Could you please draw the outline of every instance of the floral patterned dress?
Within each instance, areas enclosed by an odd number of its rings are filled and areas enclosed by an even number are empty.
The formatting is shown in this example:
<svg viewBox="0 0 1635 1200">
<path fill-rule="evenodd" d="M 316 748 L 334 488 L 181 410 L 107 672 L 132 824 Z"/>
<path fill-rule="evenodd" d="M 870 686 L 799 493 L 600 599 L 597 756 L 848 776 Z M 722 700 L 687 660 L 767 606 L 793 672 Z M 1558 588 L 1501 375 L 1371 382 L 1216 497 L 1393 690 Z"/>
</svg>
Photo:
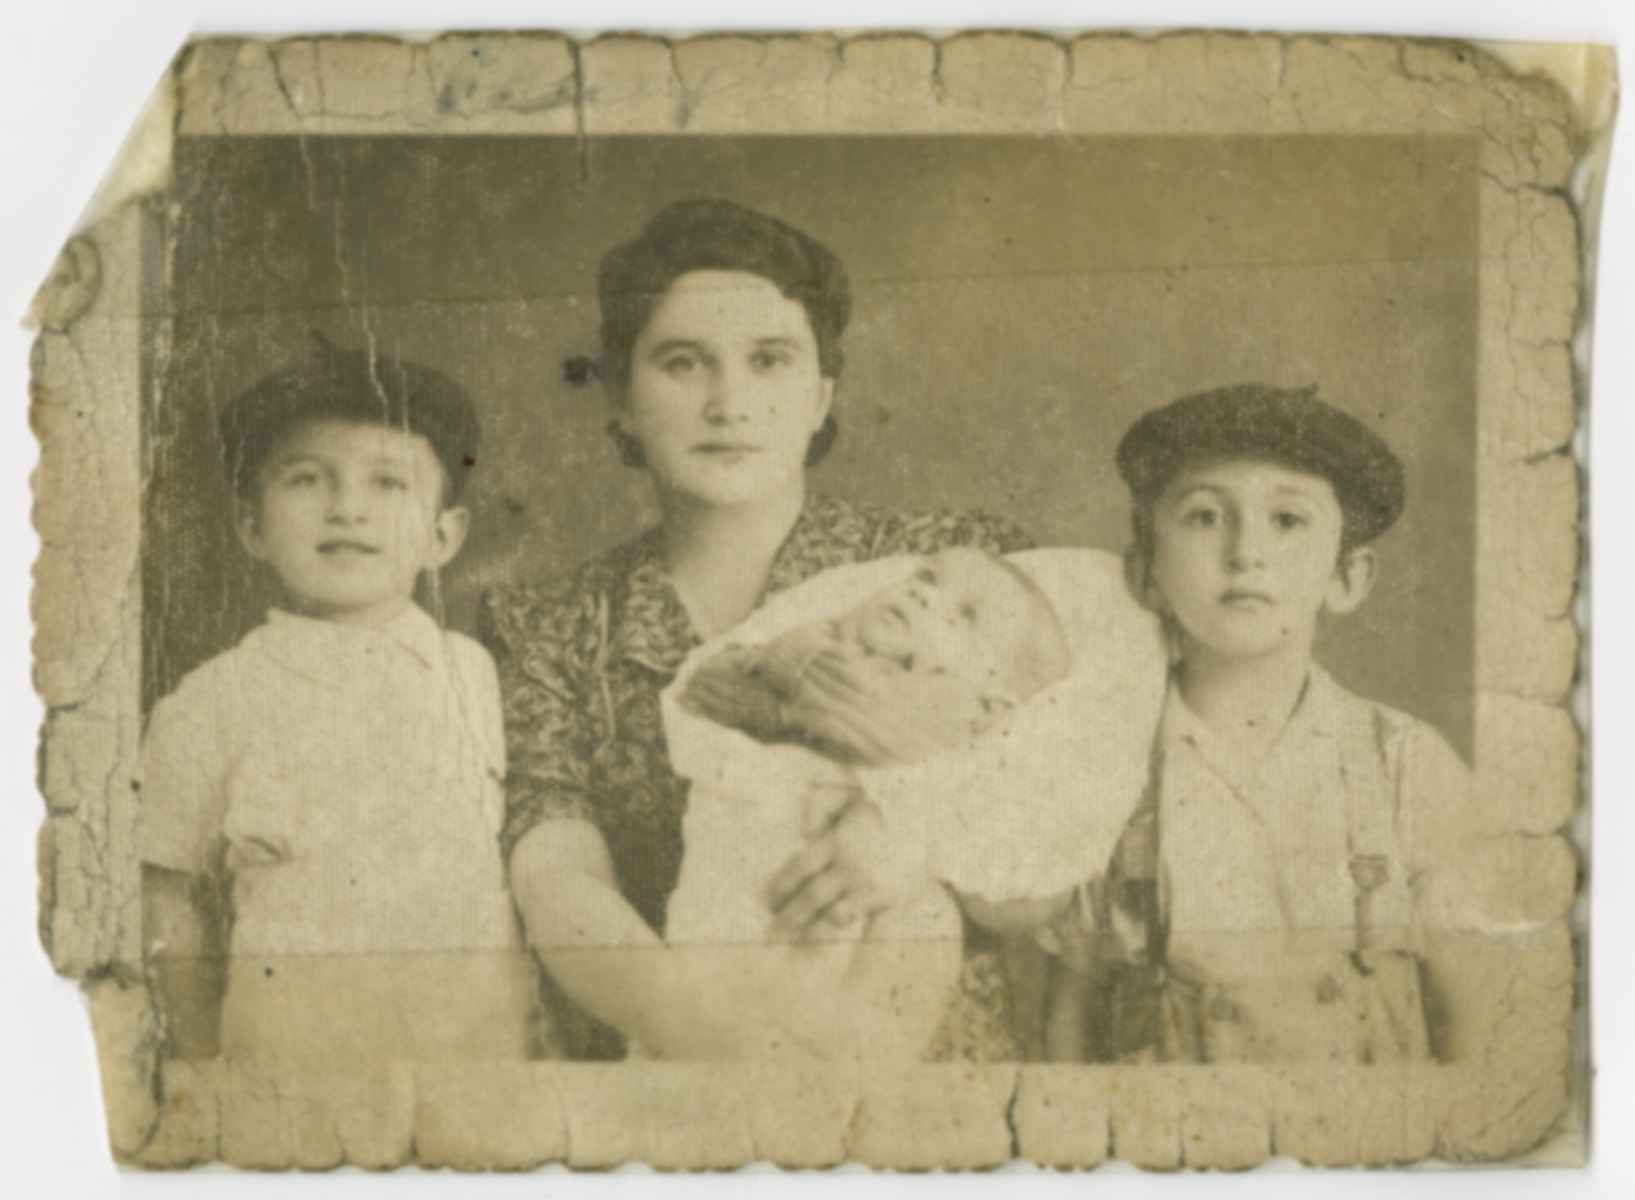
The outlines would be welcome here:
<svg viewBox="0 0 1635 1200">
<path fill-rule="evenodd" d="M 552 585 L 495 589 L 484 598 L 481 635 L 498 662 L 508 749 L 507 808 L 502 840 L 506 855 L 528 831 L 547 820 L 580 819 L 594 824 L 607 843 L 622 894 L 650 926 L 663 935 L 667 901 L 679 878 L 687 785 L 671 771 L 660 716 L 659 695 L 700 640 L 665 571 L 660 530 L 656 528 L 588 562 Z M 925 554 L 952 546 L 975 546 L 1002 554 L 1031 547 L 1031 541 L 1012 522 L 986 514 L 903 513 L 813 496 L 775 557 L 761 599 L 788 589 L 829 568 L 899 554 Z M 988 936 L 968 924 L 966 961 L 956 996 L 931 1052 L 939 1058 L 1002 1060 L 1016 1057 L 998 952 Z M 573 1006 L 546 977 L 542 982 L 553 1024 L 549 1037 L 556 1051 L 572 1058 L 618 1058 L 624 1053 L 621 1038 Z"/>
</svg>

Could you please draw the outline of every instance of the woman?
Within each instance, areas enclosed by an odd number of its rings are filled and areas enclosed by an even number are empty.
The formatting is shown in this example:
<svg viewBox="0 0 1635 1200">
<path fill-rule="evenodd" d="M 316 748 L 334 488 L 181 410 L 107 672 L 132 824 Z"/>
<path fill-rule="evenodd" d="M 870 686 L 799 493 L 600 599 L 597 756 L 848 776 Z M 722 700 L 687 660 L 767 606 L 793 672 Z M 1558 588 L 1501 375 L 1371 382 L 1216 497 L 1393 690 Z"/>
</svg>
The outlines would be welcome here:
<svg viewBox="0 0 1635 1200">
<path fill-rule="evenodd" d="M 609 429 L 627 465 L 649 471 L 662 523 L 547 587 L 498 589 L 485 600 L 486 639 L 499 662 L 509 750 L 506 844 L 514 896 L 544 968 L 560 1049 L 573 1057 L 619 1057 L 626 1036 L 666 1057 L 723 1057 L 738 1052 L 734 1022 L 673 985 L 673 959 L 662 947 L 666 903 L 679 875 L 686 790 L 668 765 L 657 699 L 691 649 L 737 624 L 770 596 L 832 566 L 962 544 L 1009 552 L 1030 544 L 1013 525 L 990 517 L 893 513 L 808 495 L 804 471 L 826 455 L 838 432 L 833 410 L 850 302 L 845 270 L 832 252 L 782 222 L 722 200 L 673 204 L 655 217 L 637 239 L 608 253 L 599 270 L 603 357 L 598 367 L 616 414 Z M 781 872 L 774 890 L 779 922 L 798 937 L 837 912 L 875 912 L 895 899 L 889 849 L 877 821 L 860 805 Z M 941 1056 L 1004 1058 L 1013 1055 L 995 955 L 971 951 L 939 1043 Z"/>
</svg>

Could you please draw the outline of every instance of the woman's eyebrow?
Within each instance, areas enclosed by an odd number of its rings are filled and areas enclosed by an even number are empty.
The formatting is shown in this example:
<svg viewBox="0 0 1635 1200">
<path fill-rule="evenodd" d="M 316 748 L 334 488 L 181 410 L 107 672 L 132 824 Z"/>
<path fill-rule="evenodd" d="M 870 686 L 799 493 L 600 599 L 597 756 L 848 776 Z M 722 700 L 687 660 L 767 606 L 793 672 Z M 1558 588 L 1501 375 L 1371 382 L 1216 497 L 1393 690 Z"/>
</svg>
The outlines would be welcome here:
<svg viewBox="0 0 1635 1200">
<path fill-rule="evenodd" d="M 654 345 L 649 354 L 649 358 L 656 358 L 678 350 L 690 350 L 702 353 L 705 348 L 702 342 L 694 339 L 666 339 Z"/>
<path fill-rule="evenodd" d="M 798 348 L 803 344 L 797 338 L 785 335 L 757 338 L 755 343 L 758 347 L 775 346 Z"/>
</svg>

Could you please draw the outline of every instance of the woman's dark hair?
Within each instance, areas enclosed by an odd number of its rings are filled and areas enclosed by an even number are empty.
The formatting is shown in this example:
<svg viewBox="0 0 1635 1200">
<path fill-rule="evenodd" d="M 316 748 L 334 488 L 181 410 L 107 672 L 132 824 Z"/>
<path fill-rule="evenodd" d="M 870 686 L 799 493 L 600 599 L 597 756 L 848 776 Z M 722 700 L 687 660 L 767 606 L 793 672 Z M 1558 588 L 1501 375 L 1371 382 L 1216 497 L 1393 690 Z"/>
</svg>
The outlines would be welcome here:
<svg viewBox="0 0 1635 1200">
<path fill-rule="evenodd" d="M 629 383 L 634 344 L 675 280 L 693 271 L 744 271 L 772 281 L 786 297 L 799 302 L 806 311 L 817 345 L 821 375 L 838 380 L 843 362 L 840 340 L 850 314 L 849 284 L 842 263 L 829 249 L 787 224 L 743 206 L 719 199 L 695 199 L 671 204 L 654 216 L 636 239 L 613 249 L 603 258 L 597 281 L 602 317 L 600 374 L 619 394 Z"/>
<path fill-rule="evenodd" d="M 621 398 L 630 382 L 634 344 L 675 281 L 689 272 L 711 270 L 748 272 L 771 281 L 784 296 L 803 305 L 814 334 L 822 376 L 837 381 L 844 363 L 840 342 L 850 314 L 849 284 L 841 261 L 831 250 L 793 227 L 741 205 L 707 197 L 670 204 L 652 218 L 637 238 L 606 253 L 598 273 L 602 352 L 600 362 L 577 357 L 564 363 L 564 378 L 576 385 L 598 376 Z M 831 413 L 810 442 L 805 462 L 812 467 L 825 457 L 838 436 L 838 424 Z M 645 468 L 645 450 L 614 420 L 608 428 L 626 466 Z"/>
</svg>

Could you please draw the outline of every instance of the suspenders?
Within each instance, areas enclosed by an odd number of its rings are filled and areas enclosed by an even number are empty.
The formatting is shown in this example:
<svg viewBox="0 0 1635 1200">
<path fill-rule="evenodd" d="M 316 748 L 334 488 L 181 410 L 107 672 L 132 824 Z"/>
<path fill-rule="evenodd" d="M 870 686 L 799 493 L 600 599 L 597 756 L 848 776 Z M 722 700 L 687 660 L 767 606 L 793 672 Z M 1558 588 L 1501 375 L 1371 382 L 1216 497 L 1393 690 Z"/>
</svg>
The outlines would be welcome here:
<svg viewBox="0 0 1635 1200">
<path fill-rule="evenodd" d="M 1372 972 L 1369 956 L 1377 941 L 1377 895 L 1390 879 L 1394 864 L 1400 873 L 1402 867 L 1395 834 L 1395 795 L 1373 713 L 1355 709 L 1344 713 L 1338 733 L 1339 768 L 1346 806 L 1349 871 L 1355 887 L 1354 903 L 1356 939 L 1352 960 L 1364 975 Z"/>
<path fill-rule="evenodd" d="M 1354 1033 L 1356 1041 L 1349 1053 L 1357 1061 L 1397 1061 L 1425 1056 L 1423 1016 L 1417 981 L 1417 960 L 1397 953 L 1392 930 L 1410 919 L 1392 899 L 1407 883 L 1397 828 L 1397 793 L 1379 714 L 1366 705 L 1337 705 L 1334 751 L 1345 811 L 1347 867 L 1353 889 L 1350 952 L 1337 947 L 1355 972 L 1349 987 L 1335 976 L 1333 999 L 1355 991 L 1352 1003 L 1371 1015 Z M 1162 863 L 1164 750 L 1154 747 L 1150 791 L 1127 826 L 1115 852 L 1099 923 L 1132 950 L 1127 966 L 1113 976 L 1124 980 L 1122 996 L 1106 996 L 1101 1016 L 1103 1053 L 1114 1061 L 1146 1046 L 1169 1061 L 1210 1058 L 1206 1028 L 1213 1018 L 1207 981 L 1180 978 L 1167 960 L 1170 907 Z"/>
</svg>

